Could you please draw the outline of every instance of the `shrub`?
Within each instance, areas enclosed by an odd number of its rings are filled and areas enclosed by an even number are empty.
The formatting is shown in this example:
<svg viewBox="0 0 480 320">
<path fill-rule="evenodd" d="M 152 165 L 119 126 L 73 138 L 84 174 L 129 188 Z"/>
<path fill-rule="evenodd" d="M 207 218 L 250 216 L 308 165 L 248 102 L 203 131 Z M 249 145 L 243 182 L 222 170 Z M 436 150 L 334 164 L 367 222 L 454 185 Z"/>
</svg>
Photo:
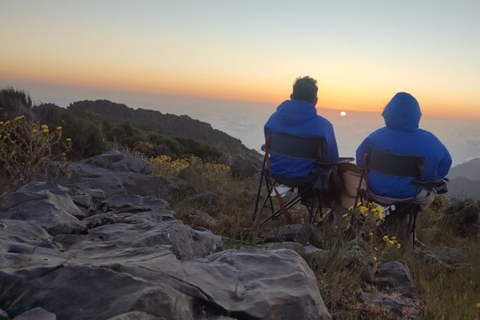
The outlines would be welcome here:
<svg viewBox="0 0 480 320">
<path fill-rule="evenodd" d="M 31 181 L 34 176 L 42 170 L 47 163 L 56 160 L 64 160 L 71 147 L 71 139 L 69 138 L 62 140 L 62 127 L 58 127 L 51 131 L 47 125 L 41 125 L 37 122 L 31 121 L 22 115 L 10 120 L 0 122 L 0 167 L 3 176 L 7 178 L 15 188 L 27 182 Z M 59 147 L 62 151 L 56 153 L 52 151 L 52 147 Z"/>
</svg>

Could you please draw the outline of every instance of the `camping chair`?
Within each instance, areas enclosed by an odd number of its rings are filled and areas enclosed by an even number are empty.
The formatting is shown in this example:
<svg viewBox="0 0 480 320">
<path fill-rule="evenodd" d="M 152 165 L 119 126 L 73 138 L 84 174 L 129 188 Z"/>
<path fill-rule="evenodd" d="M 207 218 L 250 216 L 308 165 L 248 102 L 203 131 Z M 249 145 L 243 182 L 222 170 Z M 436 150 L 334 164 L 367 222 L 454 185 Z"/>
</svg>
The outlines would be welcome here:
<svg viewBox="0 0 480 320">
<path fill-rule="evenodd" d="M 319 162 L 325 139 L 317 137 L 303 137 L 295 136 L 283 133 L 272 132 L 266 138 L 265 145 L 261 147 L 265 154 L 260 176 L 253 221 L 256 221 L 258 215 L 268 205 L 271 211 L 269 216 L 260 223 L 263 224 L 270 220 L 283 214 L 287 224 L 292 224 L 292 219 L 288 210 L 300 202 L 307 207 L 309 214 L 309 219 L 310 223 L 314 223 L 317 215 L 322 213 L 322 202 L 324 202 L 330 176 L 333 166 Z M 315 160 L 315 167 L 312 174 L 301 178 L 288 178 L 276 175 L 270 171 L 270 151 L 284 156 L 297 158 Z M 287 201 L 283 198 L 288 191 L 294 191 L 295 196 Z M 274 210 L 274 202 L 278 204 L 279 210 Z M 263 202 L 260 206 L 262 195 L 264 191 Z"/>
<path fill-rule="evenodd" d="M 374 170 L 383 174 L 400 177 L 408 177 L 412 178 L 414 183 L 425 190 L 433 192 L 437 194 L 446 193 L 446 179 L 442 179 L 438 181 L 424 181 L 423 176 L 423 170 L 424 158 L 420 156 L 396 154 L 368 147 L 364 156 L 364 162 L 365 166 L 360 180 L 355 207 L 359 200 L 368 202 L 373 200 L 383 208 L 385 221 L 380 225 L 380 230 L 385 231 L 403 218 L 408 218 L 408 226 L 406 230 L 406 234 L 400 234 L 401 239 L 408 241 L 409 235 L 412 234 L 413 245 L 415 245 L 415 236 L 416 218 L 421 209 L 419 204 L 415 202 L 417 199 L 417 195 L 408 199 L 402 199 L 394 203 L 381 203 L 373 198 L 372 193 L 369 189 L 368 184 L 368 177 L 371 170 Z M 361 189 L 362 179 L 365 179 L 365 189 Z"/>
</svg>

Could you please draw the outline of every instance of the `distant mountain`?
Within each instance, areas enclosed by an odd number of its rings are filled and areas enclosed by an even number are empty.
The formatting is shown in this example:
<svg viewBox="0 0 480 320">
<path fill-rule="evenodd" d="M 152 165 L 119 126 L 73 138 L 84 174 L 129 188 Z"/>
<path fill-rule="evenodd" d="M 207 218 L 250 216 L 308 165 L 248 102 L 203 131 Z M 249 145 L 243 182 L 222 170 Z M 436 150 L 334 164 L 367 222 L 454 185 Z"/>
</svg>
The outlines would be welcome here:
<svg viewBox="0 0 480 320">
<path fill-rule="evenodd" d="M 449 180 L 450 179 L 454 179 L 458 177 L 464 177 L 468 178 L 473 181 L 478 180 L 480 180 L 480 158 L 475 158 L 469 161 L 453 167 L 450 171 L 448 175 Z"/>
<path fill-rule="evenodd" d="M 239 139 L 234 138 L 219 130 L 215 129 L 209 124 L 192 118 L 186 115 L 179 116 L 170 114 L 165 114 L 159 111 L 149 110 L 140 108 L 134 109 L 122 104 L 115 103 L 107 100 L 103 100 L 89 101 L 88 100 L 71 103 L 67 110 L 74 111 L 87 112 L 94 116 L 100 116 L 106 120 L 115 121 L 128 121 L 145 130 L 156 130 L 160 132 L 174 136 L 195 140 L 215 147 L 229 155 L 240 154 L 259 157 L 260 155 L 256 150 L 246 148 Z"/>
<path fill-rule="evenodd" d="M 469 161 L 459 165 L 452 167 L 447 177 L 450 179 L 448 186 L 449 191 L 448 194 L 450 197 L 463 198 L 467 197 L 476 199 L 480 199 L 480 158 L 476 158 Z"/>
</svg>

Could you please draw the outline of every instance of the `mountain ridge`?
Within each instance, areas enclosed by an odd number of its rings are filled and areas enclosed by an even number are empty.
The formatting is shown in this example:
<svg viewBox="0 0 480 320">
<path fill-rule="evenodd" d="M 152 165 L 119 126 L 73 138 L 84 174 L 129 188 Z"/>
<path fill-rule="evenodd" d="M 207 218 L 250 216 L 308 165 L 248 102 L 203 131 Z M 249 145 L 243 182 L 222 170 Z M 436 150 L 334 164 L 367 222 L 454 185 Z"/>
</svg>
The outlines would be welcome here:
<svg viewBox="0 0 480 320">
<path fill-rule="evenodd" d="M 117 103 L 107 100 L 84 100 L 71 103 L 67 109 L 73 111 L 79 111 L 88 112 L 99 115 L 106 119 L 113 121 L 130 121 L 142 129 L 151 130 L 157 130 L 170 135 L 189 139 L 193 139 L 203 143 L 209 144 L 217 148 L 230 155 L 239 154 L 257 157 L 261 155 L 256 151 L 252 149 L 248 149 L 240 140 L 231 136 L 224 132 L 214 128 L 208 123 L 194 119 L 187 115 L 176 115 L 165 113 L 160 111 L 140 108 L 134 109 L 124 104 Z"/>
</svg>

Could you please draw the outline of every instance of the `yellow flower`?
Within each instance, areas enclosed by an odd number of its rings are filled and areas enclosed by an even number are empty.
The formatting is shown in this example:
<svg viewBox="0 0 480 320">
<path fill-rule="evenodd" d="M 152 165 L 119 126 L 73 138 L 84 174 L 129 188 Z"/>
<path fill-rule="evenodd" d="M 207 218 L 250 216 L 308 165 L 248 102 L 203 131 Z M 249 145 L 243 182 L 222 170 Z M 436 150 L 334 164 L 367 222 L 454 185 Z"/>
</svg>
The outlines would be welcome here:
<svg viewBox="0 0 480 320">
<path fill-rule="evenodd" d="M 3 125 L 5 123 L 2 121 L 0 121 L 0 125 Z"/>
<path fill-rule="evenodd" d="M 49 129 L 48 128 L 44 129 L 46 128 L 42 129 L 43 134 L 44 133 L 48 133 L 49 131 Z"/>
<path fill-rule="evenodd" d="M 378 259 L 375 255 L 373 258 L 373 261 L 377 261 Z"/>
<path fill-rule="evenodd" d="M 359 209 L 360 213 L 363 215 L 365 215 L 368 210 L 365 206 L 361 206 Z"/>
<path fill-rule="evenodd" d="M 66 142 L 71 142 L 73 140 L 70 138 L 66 138 Z"/>
<path fill-rule="evenodd" d="M 348 217 L 348 213 L 346 213 L 342 215 L 343 218 L 347 218 Z"/>
<path fill-rule="evenodd" d="M 62 130 L 62 126 L 59 126 L 55 129 L 59 131 Z"/>
<path fill-rule="evenodd" d="M 400 249 L 401 248 L 401 244 L 399 243 L 396 244 L 397 249 Z"/>
<path fill-rule="evenodd" d="M 350 206 L 348 209 L 348 211 L 352 211 L 353 210 L 353 206 Z"/>
<path fill-rule="evenodd" d="M 382 238 L 384 241 L 388 241 L 389 239 L 388 235 L 386 235 Z"/>
<path fill-rule="evenodd" d="M 43 124 L 42 126 L 41 124 L 41 129 L 43 130 L 48 129 L 48 125 Z"/>
<path fill-rule="evenodd" d="M 373 237 L 374 233 L 373 235 L 373 232 L 369 232 L 368 236 L 371 237 Z"/>
</svg>

